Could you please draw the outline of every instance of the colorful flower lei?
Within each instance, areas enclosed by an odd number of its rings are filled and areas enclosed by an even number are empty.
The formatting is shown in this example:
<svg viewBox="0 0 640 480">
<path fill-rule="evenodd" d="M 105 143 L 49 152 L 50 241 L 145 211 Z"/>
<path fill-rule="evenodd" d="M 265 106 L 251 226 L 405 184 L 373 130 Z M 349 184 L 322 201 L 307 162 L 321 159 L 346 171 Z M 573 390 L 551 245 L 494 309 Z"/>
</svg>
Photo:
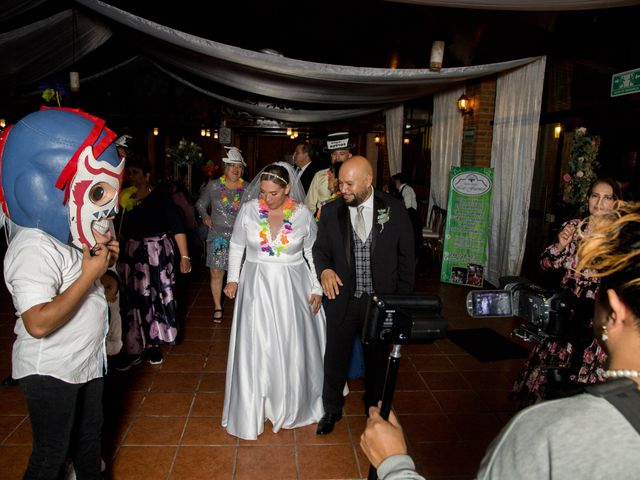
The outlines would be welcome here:
<svg viewBox="0 0 640 480">
<path fill-rule="evenodd" d="M 268 216 L 269 210 L 265 200 L 261 198 L 259 200 L 259 215 L 260 221 L 259 226 L 262 227 L 259 233 L 261 249 L 264 252 L 269 254 L 269 256 L 279 256 L 281 252 L 285 250 L 289 242 L 287 237 L 293 230 L 291 222 L 291 218 L 293 213 L 293 209 L 294 203 L 292 199 L 288 198 L 284 206 L 283 211 L 284 215 L 279 244 L 275 249 L 269 244 L 267 233 L 269 226 Z"/>
<path fill-rule="evenodd" d="M 228 196 L 228 192 L 226 188 L 226 178 L 223 174 L 219 179 L 221 198 L 222 196 L 222 204 L 223 208 L 227 215 L 234 214 L 238 212 L 240 201 L 244 188 L 244 180 L 240 177 L 238 184 L 238 189 L 234 191 L 233 196 L 233 203 L 230 207 L 230 202 Z"/>
</svg>

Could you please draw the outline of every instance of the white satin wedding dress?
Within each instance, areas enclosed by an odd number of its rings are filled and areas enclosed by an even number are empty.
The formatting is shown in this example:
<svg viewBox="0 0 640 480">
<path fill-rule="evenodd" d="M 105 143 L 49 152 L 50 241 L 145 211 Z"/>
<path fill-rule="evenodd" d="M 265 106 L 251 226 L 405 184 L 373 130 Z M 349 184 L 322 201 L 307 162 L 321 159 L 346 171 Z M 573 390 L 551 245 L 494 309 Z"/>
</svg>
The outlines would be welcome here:
<svg viewBox="0 0 640 480">
<path fill-rule="evenodd" d="M 309 303 L 310 294 L 323 294 L 313 266 L 311 249 L 316 237 L 317 228 L 310 212 L 304 205 L 297 205 L 290 218 L 292 230 L 287 236 L 288 244 L 278 255 L 270 255 L 269 250 L 274 254 L 282 244 L 282 228 L 275 239 L 271 238 L 270 228 L 266 228 L 267 245 L 260 245 L 260 217 L 258 201 L 253 199 L 242 206 L 236 220 L 230 244 L 228 281 L 239 281 L 235 302 L 228 358 L 222 424 L 229 434 L 252 441 L 263 432 L 266 419 L 271 422 L 273 431 L 277 432 L 282 428 L 290 429 L 318 422 L 322 415 L 323 361 L 326 331 L 324 312 L 313 315 Z M 246 257 L 238 278 L 243 252 Z"/>
</svg>

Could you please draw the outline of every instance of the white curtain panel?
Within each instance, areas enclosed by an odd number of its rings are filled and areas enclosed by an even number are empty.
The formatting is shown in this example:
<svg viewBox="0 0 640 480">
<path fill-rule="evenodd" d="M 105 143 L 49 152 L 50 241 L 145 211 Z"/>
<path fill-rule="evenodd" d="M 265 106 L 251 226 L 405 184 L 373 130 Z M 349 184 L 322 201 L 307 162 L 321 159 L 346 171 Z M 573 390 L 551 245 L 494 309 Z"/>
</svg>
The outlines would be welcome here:
<svg viewBox="0 0 640 480">
<path fill-rule="evenodd" d="M 434 104 L 431 152 L 431 168 L 430 189 L 431 209 L 435 205 L 446 209 L 448 198 L 449 177 L 451 166 L 460 166 L 462 145 L 463 125 L 463 117 L 457 107 L 457 101 L 464 91 L 464 88 L 458 88 L 434 95 Z"/>
<path fill-rule="evenodd" d="M 488 256 L 488 266 L 487 279 L 497 287 L 500 276 L 519 275 L 525 248 L 531 188 L 536 152 L 546 59 L 543 57 L 535 62 L 506 74 L 498 75 L 491 161 L 494 173 Z"/>
<path fill-rule="evenodd" d="M 402 150 L 403 134 L 404 112 L 404 105 L 399 106 L 385 111 L 386 131 L 386 141 L 390 173 L 392 176 L 400 172 L 402 168 Z"/>
</svg>

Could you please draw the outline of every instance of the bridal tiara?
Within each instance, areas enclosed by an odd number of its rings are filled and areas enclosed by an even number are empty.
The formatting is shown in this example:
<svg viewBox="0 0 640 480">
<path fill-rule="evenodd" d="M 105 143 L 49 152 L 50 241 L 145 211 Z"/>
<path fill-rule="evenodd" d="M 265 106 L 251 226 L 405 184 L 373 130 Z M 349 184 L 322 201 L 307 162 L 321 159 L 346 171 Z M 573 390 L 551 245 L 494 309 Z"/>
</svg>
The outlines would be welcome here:
<svg viewBox="0 0 640 480">
<path fill-rule="evenodd" d="M 265 176 L 265 175 L 277 178 L 278 179 L 287 185 L 288 183 L 284 178 L 274 173 L 268 172 L 263 172 L 262 171 L 261 176 Z"/>
</svg>

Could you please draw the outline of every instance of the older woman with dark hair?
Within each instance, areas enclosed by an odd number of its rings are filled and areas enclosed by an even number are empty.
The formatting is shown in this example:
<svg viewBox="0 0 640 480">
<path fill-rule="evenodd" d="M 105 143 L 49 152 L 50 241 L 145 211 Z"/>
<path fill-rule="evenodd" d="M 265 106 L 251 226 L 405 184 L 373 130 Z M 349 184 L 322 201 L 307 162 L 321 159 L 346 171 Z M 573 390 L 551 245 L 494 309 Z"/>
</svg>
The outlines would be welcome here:
<svg viewBox="0 0 640 480">
<path fill-rule="evenodd" d="M 124 314 L 123 319 L 123 351 L 116 361 L 116 369 L 123 371 L 140 362 L 143 353 L 151 364 L 162 364 L 163 355 L 159 347 L 164 344 L 174 344 L 178 333 L 178 327 L 176 314 L 177 304 L 175 296 L 175 270 L 178 265 L 181 273 L 191 272 L 191 260 L 189 256 L 187 237 L 178 211 L 166 186 L 153 187 L 150 182 L 151 165 L 145 160 L 131 158 L 126 161 L 126 177 L 131 186 L 122 192 L 120 198 L 121 212 L 119 227 L 122 248 L 118 268 L 123 287 Z"/>
<path fill-rule="evenodd" d="M 316 237 L 316 224 L 308 208 L 303 203 L 304 191 L 291 166 L 282 161 L 266 166 L 246 189 L 230 242 L 228 281 L 223 292 L 235 302 L 229 349 L 222 424 L 230 434 L 253 441 L 263 432 L 266 419 L 270 421 L 274 432 L 304 426 L 318 421 L 322 416 L 323 358 L 325 343 L 325 319 L 321 304 L 322 289 L 316 276 L 311 250 Z"/>
</svg>

